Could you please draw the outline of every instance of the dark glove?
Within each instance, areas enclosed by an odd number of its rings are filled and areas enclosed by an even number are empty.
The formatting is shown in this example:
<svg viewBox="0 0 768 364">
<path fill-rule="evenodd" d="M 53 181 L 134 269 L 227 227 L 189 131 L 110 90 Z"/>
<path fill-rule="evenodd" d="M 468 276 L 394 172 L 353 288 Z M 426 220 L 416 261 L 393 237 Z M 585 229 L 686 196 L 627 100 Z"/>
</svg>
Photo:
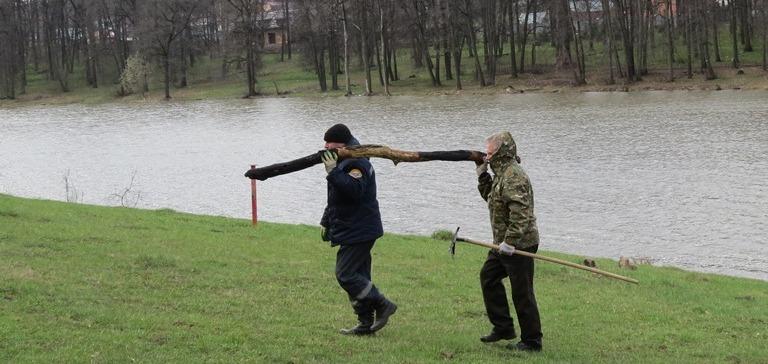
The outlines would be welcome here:
<svg viewBox="0 0 768 364">
<path fill-rule="evenodd" d="M 249 169 L 249 170 L 245 172 L 244 176 L 248 178 L 254 180 L 252 179 L 257 179 L 256 176 L 256 169 Z"/>
<path fill-rule="evenodd" d="M 328 231 L 326 227 L 322 226 L 321 227 L 321 240 L 326 242 L 329 241 L 330 241 L 330 239 L 328 235 Z"/>
</svg>

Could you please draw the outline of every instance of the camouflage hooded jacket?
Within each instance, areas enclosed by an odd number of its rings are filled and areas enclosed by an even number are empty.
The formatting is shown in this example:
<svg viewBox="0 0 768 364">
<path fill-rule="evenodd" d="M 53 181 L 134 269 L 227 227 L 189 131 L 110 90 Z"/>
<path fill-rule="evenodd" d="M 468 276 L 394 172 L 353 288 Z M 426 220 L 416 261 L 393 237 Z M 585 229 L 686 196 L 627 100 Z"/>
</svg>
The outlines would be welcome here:
<svg viewBox="0 0 768 364">
<path fill-rule="evenodd" d="M 487 172 L 479 176 L 478 188 L 482 197 L 487 201 L 489 210 L 495 245 L 504 242 L 517 248 L 527 248 L 539 244 L 539 236 L 534 213 L 534 194 L 529 178 L 516 159 L 516 145 L 510 133 L 505 132 L 502 137 L 501 145 L 488 162 L 494 174 L 493 178 Z"/>
</svg>

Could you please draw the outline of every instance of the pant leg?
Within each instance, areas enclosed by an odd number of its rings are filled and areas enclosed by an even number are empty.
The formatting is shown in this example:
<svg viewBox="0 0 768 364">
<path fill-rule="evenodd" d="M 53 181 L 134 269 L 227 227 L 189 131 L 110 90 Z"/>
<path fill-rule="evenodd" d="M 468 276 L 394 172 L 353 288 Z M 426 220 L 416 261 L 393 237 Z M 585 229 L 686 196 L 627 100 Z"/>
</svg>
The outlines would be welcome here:
<svg viewBox="0 0 768 364">
<path fill-rule="evenodd" d="M 507 271 L 497 255 L 491 250 L 480 272 L 480 278 L 483 297 L 487 314 L 489 319 L 493 326 L 495 331 L 501 333 L 514 333 L 514 322 L 510 316 L 508 303 L 504 286 L 502 281 L 507 275 Z"/>
<path fill-rule="evenodd" d="M 375 241 L 350 245 L 341 245 L 337 253 L 336 267 L 335 271 L 337 280 L 339 284 L 348 294 L 351 301 L 364 299 L 372 295 L 379 295 L 377 291 L 370 279 L 371 261 L 370 251 Z"/>
<path fill-rule="evenodd" d="M 533 278 L 534 280 L 534 259 L 518 255 L 514 255 L 510 257 L 504 257 L 504 264 L 510 279 L 512 294 L 512 298 L 520 327 L 521 333 L 521 341 L 532 344 L 541 346 L 542 336 L 540 318 L 534 291 Z M 538 245 L 533 247 L 520 250 L 535 253 L 538 249 Z"/>
<path fill-rule="evenodd" d="M 367 247 L 367 254 L 364 254 L 362 263 L 358 272 L 359 274 L 370 282 L 371 282 L 371 289 L 367 295 L 363 298 L 375 301 L 380 298 L 381 294 L 380 292 L 372 280 L 372 258 L 371 251 L 376 241 L 374 240 L 370 242 L 360 243 L 361 245 L 365 244 Z"/>
</svg>

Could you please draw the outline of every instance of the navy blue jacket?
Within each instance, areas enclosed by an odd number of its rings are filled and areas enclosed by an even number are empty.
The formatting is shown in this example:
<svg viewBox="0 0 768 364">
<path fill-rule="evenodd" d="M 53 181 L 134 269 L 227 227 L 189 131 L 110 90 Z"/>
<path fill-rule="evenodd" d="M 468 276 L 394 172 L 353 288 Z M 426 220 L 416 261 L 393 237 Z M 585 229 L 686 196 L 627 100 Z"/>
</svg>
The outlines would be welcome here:
<svg viewBox="0 0 768 364">
<path fill-rule="evenodd" d="M 375 240 L 383 235 L 383 228 L 376 194 L 377 190 L 374 168 L 366 158 L 341 160 L 336 167 L 327 176 L 327 189 L 328 201 L 320 224 L 327 228 L 332 245 L 350 245 Z M 362 178 L 355 178 L 348 174 L 353 169 L 359 169 L 362 173 Z"/>
</svg>

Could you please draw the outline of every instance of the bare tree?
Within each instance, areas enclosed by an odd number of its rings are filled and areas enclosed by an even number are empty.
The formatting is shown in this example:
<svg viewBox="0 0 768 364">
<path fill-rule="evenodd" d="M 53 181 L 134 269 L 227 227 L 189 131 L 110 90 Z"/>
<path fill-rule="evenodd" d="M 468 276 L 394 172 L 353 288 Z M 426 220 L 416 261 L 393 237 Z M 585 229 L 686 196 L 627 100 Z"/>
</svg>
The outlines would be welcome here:
<svg viewBox="0 0 768 364">
<path fill-rule="evenodd" d="M 575 85 L 582 85 L 586 84 L 586 64 L 581 33 L 581 25 L 579 20 L 573 21 L 571 18 L 571 14 L 570 9 L 566 8 L 566 16 L 568 17 L 574 36 L 574 48 L 577 62 L 574 66 L 574 81 Z M 577 6 L 576 0 L 572 0 L 574 9 L 578 9 Z"/>
<path fill-rule="evenodd" d="M 762 68 L 764 71 L 768 71 L 768 0 L 761 0 L 760 10 L 762 17 L 762 46 L 763 50 L 762 55 Z"/>
<path fill-rule="evenodd" d="M 17 13 L 18 2 L 5 1 L 0 3 L 0 42 L 3 46 L 0 47 L 0 99 L 8 98 L 13 100 L 16 96 L 16 91 L 19 72 L 18 73 L 19 63 L 18 57 L 19 51 L 18 47 L 19 43 L 18 39 L 19 35 L 18 28 L 19 27 Z"/>
<path fill-rule="evenodd" d="M 674 37 L 673 33 L 674 26 L 672 6 L 672 0 L 666 0 L 666 12 L 665 21 L 667 37 L 667 44 L 668 58 L 669 72 L 668 81 L 671 82 L 675 80 L 674 73 Z"/>
<path fill-rule="evenodd" d="M 524 72 L 525 66 L 525 54 L 529 31 L 528 25 L 529 21 L 529 17 L 531 10 L 536 11 L 536 0 L 525 0 L 525 14 L 523 24 L 523 29 L 520 35 L 521 39 L 519 48 L 520 52 L 520 73 Z"/>
<path fill-rule="evenodd" d="M 626 70 L 627 82 L 634 82 L 639 80 L 636 70 L 635 61 L 635 40 L 636 8 L 631 0 L 612 0 L 617 7 L 616 18 L 622 37 L 624 47 Z"/>
<path fill-rule="evenodd" d="M 260 50 L 263 39 L 261 27 L 261 22 L 264 4 L 262 0 L 227 0 L 235 11 L 235 16 L 233 32 L 237 39 L 241 48 L 245 54 L 239 59 L 244 60 L 246 67 L 247 97 L 252 97 L 258 95 L 256 88 L 257 78 L 257 70 L 260 63 Z"/>
<path fill-rule="evenodd" d="M 349 70 L 349 45 L 348 47 L 349 39 L 348 23 L 345 0 L 337 0 L 342 12 L 343 32 L 344 54 L 344 63 L 345 85 L 345 96 L 352 96 L 351 87 L 350 77 Z"/>
<path fill-rule="evenodd" d="M 171 99 L 170 89 L 171 79 L 171 58 L 175 43 L 191 23 L 202 0 L 145 0 L 140 10 L 142 15 L 141 33 L 148 43 L 147 45 L 160 57 L 164 74 L 164 90 L 166 99 Z"/>
<path fill-rule="evenodd" d="M 699 18 L 701 32 L 703 33 L 700 37 L 700 54 L 702 65 L 702 71 L 704 72 L 706 80 L 712 80 L 717 78 L 711 63 L 709 47 L 709 42 L 708 31 L 709 27 L 707 22 L 710 17 L 708 14 L 711 6 L 708 1 L 700 1 L 698 4 L 698 20 Z"/>
<path fill-rule="evenodd" d="M 385 0 L 378 0 L 377 4 L 378 6 L 380 30 L 379 29 L 380 39 L 380 44 L 382 48 L 381 54 L 387 54 L 387 41 L 386 36 L 387 32 L 384 11 L 385 7 L 388 8 L 389 2 Z M 390 84 L 388 75 L 385 73 L 383 79 L 384 94 L 387 96 L 391 96 L 389 89 Z M 384 69 L 389 69 L 389 60 L 387 56 L 383 57 Z M 381 76 L 381 66 L 379 69 Z"/>
<path fill-rule="evenodd" d="M 288 57 L 289 61 L 292 57 L 291 53 L 290 32 L 291 25 L 290 16 L 290 5 L 289 0 L 282 0 L 282 7 L 283 17 L 281 21 L 281 54 L 280 58 L 281 62 L 285 60 L 285 54 L 287 50 Z"/>
<path fill-rule="evenodd" d="M 607 52 L 607 58 L 609 66 L 609 77 L 608 84 L 615 84 L 613 58 L 614 51 L 615 53 L 613 40 L 614 38 L 614 34 L 612 24 L 610 6 L 609 0 L 602 0 L 603 14 L 603 25 L 605 36 L 605 47 L 608 51 Z"/>
<path fill-rule="evenodd" d="M 732 65 L 733 68 L 739 68 L 740 66 L 739 56 L 738 49 L 737 26 L 737 12 L 738 10 L 735 4 L 737 1 L 729 1 L 730 14 L 731 16 L 730 28 L 732 39 L 732 47 L 733 52 Z"/>
<path fill-rule="evenodd" d="M 570 16 L 570 7 L 567 0 L 554 0 L 550 3 L 551 25 L 553 42 L 555 46 L 555 65 L 557 69 L 569 69 L 572 65 L 571 43 L 573 39 L 573 27 Z"/>
<path fill-rule="evenodd" d="M 687 76 L 690 80 L 693 76 L 692 63 L 692 44 L 693 40 L 692 23 L 692 16 L 690 0 L 686 0 L 685 5 L 685 35 L 685 39 L 687 50 Z"/>
</svg>

